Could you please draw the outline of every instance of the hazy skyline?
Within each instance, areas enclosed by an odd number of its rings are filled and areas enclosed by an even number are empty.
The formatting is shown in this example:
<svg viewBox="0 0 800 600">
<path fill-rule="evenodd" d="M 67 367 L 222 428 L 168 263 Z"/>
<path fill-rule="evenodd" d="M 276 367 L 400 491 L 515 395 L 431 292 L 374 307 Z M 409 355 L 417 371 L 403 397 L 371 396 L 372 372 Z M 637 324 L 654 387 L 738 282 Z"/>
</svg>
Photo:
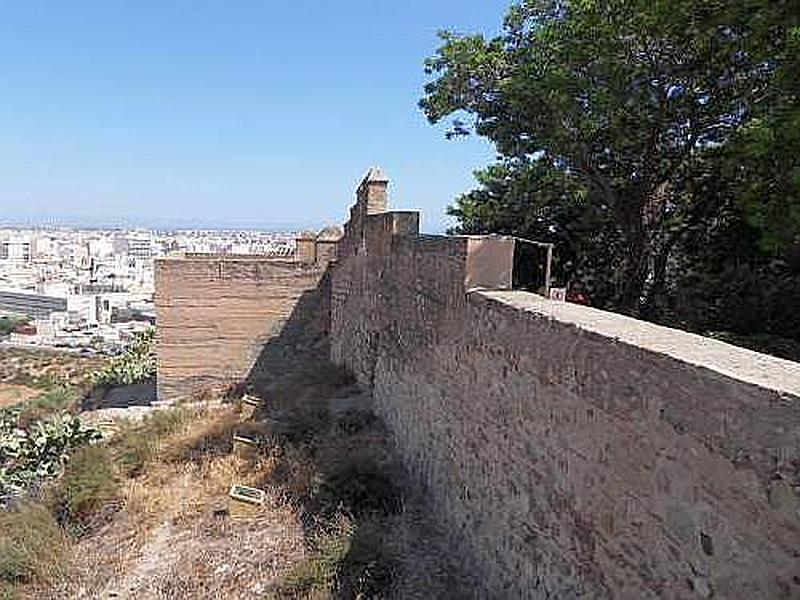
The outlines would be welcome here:
<svg viewBox="0 0 800 600">
<path fill-rule="evenodd" d="M 289 3 L 255 2 L 47 2 L 5 3 L 0 14 L 0 224 L 295 229 L 343 222 L 357 182 L 370 165 L 381 165 L 391 178 L 390 197 L 393 207 L 422 209 L 424 230 L 439 231 L 446 225 L 444 210 L 457 194 L 474 187 L 471 171 L 491 161 L 493 150 L 480 140 L 445 141 L 442 128 L 430 127 L 416 105 L 424 84 L 423 60 L 437 48 L 436 30 L 498 31 L 507 0 L 382 3 L 359 1 L 321 3 L 304 0 Z"/>
</svg>

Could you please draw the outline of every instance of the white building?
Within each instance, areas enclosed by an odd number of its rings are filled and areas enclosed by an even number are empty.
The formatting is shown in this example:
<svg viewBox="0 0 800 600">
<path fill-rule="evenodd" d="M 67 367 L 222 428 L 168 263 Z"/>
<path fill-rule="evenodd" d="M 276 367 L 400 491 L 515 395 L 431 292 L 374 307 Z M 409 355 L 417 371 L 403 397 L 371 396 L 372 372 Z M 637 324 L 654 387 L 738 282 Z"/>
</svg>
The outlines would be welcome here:
<svg viewBox="0 0 800 600">
<path fill-rule="evenodd" d="M 27 263 L 31 261 L 33 251 L 31 238 L 27 237 L 11 237 L 13 238 L 0 239 L 0 261 L 9 261 Z"/>
<path fill-rule="evenodd" d="M 127 237 L 127 251 L 128 255 L 138 260 L 150 260 L 154 254 L 153 241 L 150 236 L 142 235 L 135 236 Z"/>
</svg>

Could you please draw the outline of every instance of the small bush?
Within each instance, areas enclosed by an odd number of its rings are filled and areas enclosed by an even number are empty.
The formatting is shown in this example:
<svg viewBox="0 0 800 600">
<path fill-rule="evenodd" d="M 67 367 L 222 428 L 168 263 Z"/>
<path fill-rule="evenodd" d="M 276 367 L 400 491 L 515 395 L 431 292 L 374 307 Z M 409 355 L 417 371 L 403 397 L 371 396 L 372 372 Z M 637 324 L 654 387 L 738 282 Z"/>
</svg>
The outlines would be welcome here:
<svg viewBox="0 0 800 600">
<path fill-rule="evenodd" d="M 61 524 L 70 532 L 77 536 L 83 535 L 91 530 L 99 523 L 105 521 L 118 505 L 118 488 L 111 456 L 107 447 L 102 444 L 82 448 L 73 455 L 68 463 L 64 473 L 52 493 L 54 510 Z"/>
<path fill-rule="evenodd" d="M 326 432 L 330 425 L 330 414 L 327 406 L 320 406 L 308 405 L 280 413 L 277 418 L 273 418 L 269 423 L 273 433 L 281 438 L 284 442 L 295 445 L 311 443 L 322 434 Z"/>
<path fill-rule="evenodd" d="M 40 581 L 50 581 L 62 572 L 62 564 L 66 550 L 66 541 L 60 528 L 51 513 L 39 504 L 23 504 L 11 510 L 0 512 L 0 588 L 7 597 L 14 598 L 15 586 Z"/>
<path fill-rule="evenodd" d="M 80 394 L 76 389 L 63 385 L 55 385 L 46 391 L 25 403 L 21 408 L 19 418 L 20 422 L 24 425 L 28 424 L 54 414 L 64 412 L 72 414 L 77 412 L 80 402 Z"/>
<path fill-rule="evenodd" d="M 237 433 L 253 435 L 256 430 L 255 423 L 246 428 L 241 425 L 236 415 L 228 414 L 216 420 L 206 423 L 197 431 L 193 428 L 188 436 L 183 436 L 170 448 L 164 454 L 164 458 L 172 462 L 184 463 L 191 462 L 197 464 L 231 453 L 233 446 L 232 437 Z"/>
<path fill-rule="evenodd" d="M 128 385 L 142 382 L 154 376 L 156 371 L 155 347 L 155 328 L 151 328 L 143 332 L 136 334 L 133 341 L 122 354 L 111 360 L 109 364 L 94 375 L 94 384 L 102 386 Z"/>
<path fill-rule="evenodd" d="M 340 433 L 344 435 L 355 435 L 364 431 L 380 427 L 380 422 L 374 412 L 354 409 L 348 409 L 337 418 L 336 426 Z"/>
<path fill-rule="evenodd" d="M 311 545 L 311 552 L 304 560 L 295 565 L 279 584 L 272 597 L 276 599 L 291 598 L 329 598 L 336 586 L 337 578 L 341 567 L 350 550 L 351 542 L 355 528 L 351 520 L 340 514 L 330 526 L 316 536 Z"/>
<path fill-rule="evenodd" d="M 392 480 L 386 467 L 367 454 L 354 453 L 330 464 L 329 471 L 325 473 L 313 500 L 319 513 L 328 514 L 334 510 L 343 510 L 350 514 L 358 516 L 372 513 L 391 514 L 397 512 L 401 505 L 401 493 Z"/>
<path fill-rule="evenodd" d="M 139 423 L 133 423 L 122 427 L 111 442 L 117 461 L 125 477 L 137 477 L 143 473 L 147 464 L 158 450 L 160 441 L 178 430 L 188 422 L 198 412 L 182 409 L 172 409 L 152 412 Z"/>
<path fill-rule="evenodd" d="M 394 539 L 396 532 L 392 529 L 393 523 L 383 518 L 368 518 L 361 520 L 351 536 L 350 549 L 339 565 L 335 594 L 336 598 L 383 598 L 392 585 L 399 567 L 398 549 Z"/>
<path fill-rule="evenodd" d="M 21 325 L 27 325 L 30 321 L 29 319 L 21 317 L 7 316 L 2 316 L 0 319 L 0 334 L 8 334 L 12 332 L 17 327 Z"/>
<path fill-rule="evenodd" d="M 134 427 L 122 427 L 111 443 L 114 448 L 122 474 L 127 478 L 135 478 L 143 473 L 145 466 L 153 451 L 153 441 Z"/>
<path fill-rule="evenodd" d="M 318 468 L 308 449 L 304 447 L 296 447 L 291 446 L 278 450 L 275 454 L 278 459 L 271 473 L 263 484 L 267 486 L 277 485 L 285 491 L 288 498 L 294 505 L 301 505 L 307 502 L 311 496 L 319 478 Z"/>
</svg>

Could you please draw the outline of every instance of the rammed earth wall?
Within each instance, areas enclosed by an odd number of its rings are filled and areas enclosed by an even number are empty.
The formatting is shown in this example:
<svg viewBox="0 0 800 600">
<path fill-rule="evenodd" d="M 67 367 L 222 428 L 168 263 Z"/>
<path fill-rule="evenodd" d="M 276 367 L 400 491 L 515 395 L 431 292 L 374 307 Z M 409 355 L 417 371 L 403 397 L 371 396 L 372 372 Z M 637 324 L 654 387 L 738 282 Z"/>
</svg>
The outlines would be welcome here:
<svg viewBox="0 0 800 600">
<path fill-rule="evenodd" d="M 207 387 L 233 384 L 258 375 L 259 357 L 269 351 L 271 368 L 278 371 L 289 367 L 296 356 L 299 333 L 298 328 L 328 329 L 323 307 L 328 301 L 323 281 L 327 265 L 263 257 L 235 257 L 221 256 L 184 256 L 157 260 L 155 269 L 157 322 L 158 395 L 161 400 L 169 401 Z M 283 337 L 280 347 L 272 341 Z"/>
</svg>

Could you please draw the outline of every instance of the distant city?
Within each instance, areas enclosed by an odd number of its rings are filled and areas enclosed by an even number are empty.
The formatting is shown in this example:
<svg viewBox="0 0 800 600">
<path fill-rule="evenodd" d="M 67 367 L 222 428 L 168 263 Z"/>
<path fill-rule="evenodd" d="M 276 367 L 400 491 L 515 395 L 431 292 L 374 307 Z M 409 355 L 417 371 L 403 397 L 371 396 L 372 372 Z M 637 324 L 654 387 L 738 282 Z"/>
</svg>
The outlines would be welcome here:
<svg viewBox="0 0 800 600">
<path fill-rule="evenodd" d="M 196 230 L 162 231 L 138 229 L 122 230 L 51 228 L 44 229 L 0 228 L 0 344 L 31 347 L 58 348 L 86 354 L 117 352 L 138 332 L 150 327 L 155 321 L 153 298 L 154 288 L 154 260 L 163 256 L 190 253 L 287 256 L 293 253 L 297 232 L 272 232 L 237 230 Z"/>
</svg>

